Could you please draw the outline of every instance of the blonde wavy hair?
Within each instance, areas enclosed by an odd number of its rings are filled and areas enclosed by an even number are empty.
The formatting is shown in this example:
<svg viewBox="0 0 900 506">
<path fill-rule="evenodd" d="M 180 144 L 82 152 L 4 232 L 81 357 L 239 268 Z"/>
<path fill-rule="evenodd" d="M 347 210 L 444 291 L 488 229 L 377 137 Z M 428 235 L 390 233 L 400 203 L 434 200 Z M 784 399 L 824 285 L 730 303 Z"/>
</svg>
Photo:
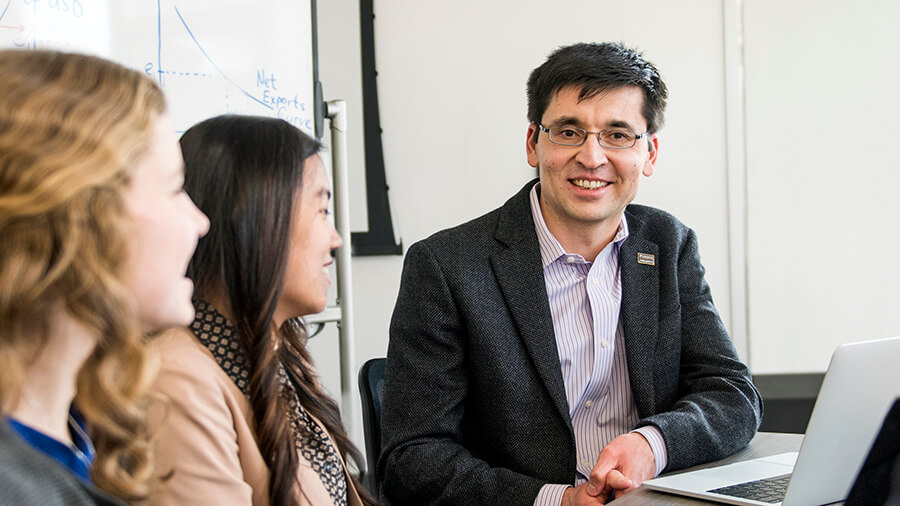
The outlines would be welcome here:
<svg viewBox="0 0 900 506">
<path fill-rule="evenodd" d="M 49 51 L 0 50 L 0 283 L 0 412 L 7 412 L 17 402 L 24 375 L 44 343 L 52 339 L 47 315 L 60 307 L 97 334 L 97 345 L 79 372 L 75 402 L 86 419 L 97 452 L 91 475 L 96 485 L 127 501 L 139 501 L 147 497 L 152 465 L 146 427 L 147 390 L 154 376 L 132 297 L 121 281 L 129 259 L 129 237 L 132 225 L 123 197 L 136 161 L 148 150 L 156 118 L 166 110 L 162 90 L 148 77 L 98 57 Z"/>
</svg>

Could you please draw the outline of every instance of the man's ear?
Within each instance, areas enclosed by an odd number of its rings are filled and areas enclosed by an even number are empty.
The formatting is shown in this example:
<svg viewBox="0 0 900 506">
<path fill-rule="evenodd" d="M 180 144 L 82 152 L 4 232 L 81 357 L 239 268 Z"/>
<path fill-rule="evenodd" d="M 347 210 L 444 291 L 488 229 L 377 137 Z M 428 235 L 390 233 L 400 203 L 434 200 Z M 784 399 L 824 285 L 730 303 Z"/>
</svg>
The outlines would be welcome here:
<svg viewBox="0 0 900 506">
<path fill-rule="evenodd" d="M 537 153 L 537 140 L 540 132 L 535 123 L 530 123 L 527 130 L 526 145 L 526 151 L 528 164 L 536 169 L 539 164 L 539 157 Z"/>
<path fill-rule="evenodd" d="M 644 176 L 649 177 L 654 173 L 655 168 L 655 164 L 657 160 L 659 147 L 658 146 L 658 138 L 656 134 L 651 134 L 647 141 L 649 151 L 647 160 L 645 162 L 642 172 Z"/>
</svg>

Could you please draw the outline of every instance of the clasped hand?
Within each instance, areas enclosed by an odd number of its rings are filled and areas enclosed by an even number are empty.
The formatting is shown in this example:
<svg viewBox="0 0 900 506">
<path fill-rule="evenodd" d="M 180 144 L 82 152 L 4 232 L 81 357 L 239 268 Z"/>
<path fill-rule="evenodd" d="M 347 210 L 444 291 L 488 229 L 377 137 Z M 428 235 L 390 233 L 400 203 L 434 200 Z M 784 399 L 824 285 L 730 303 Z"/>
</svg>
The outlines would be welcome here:
<svg viewBox="0 0 900 506">
<path fill-rule="evenodd" d="M 567 489 L 563 497 L 562 506 L 575 506 L 604 504 L 615 496 L 620 496 L 640 486 L 643 481 L 652 478 L 655 473 L 655 460 L 650 446 L 646 439 L 638 433 L 628 433 L 617 437 L 600 452 L 597 463 L 591 472 L 588 482 L 573 488 Z"/>
</svg>

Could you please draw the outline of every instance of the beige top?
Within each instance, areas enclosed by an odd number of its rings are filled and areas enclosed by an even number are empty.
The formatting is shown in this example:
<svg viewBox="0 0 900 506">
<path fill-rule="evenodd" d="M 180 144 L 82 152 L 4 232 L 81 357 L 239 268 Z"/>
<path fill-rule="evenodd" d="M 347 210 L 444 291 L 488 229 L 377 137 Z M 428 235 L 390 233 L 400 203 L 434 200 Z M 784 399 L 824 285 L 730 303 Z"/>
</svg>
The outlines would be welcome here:
<svg viewBox="0 0 900 506">
<path fill-rule="evenodd" d="M 153 390 L 168 398 L 168 408 L 158 402 L 150 411 L 150 423 L 154 436 L 154 451 L 157 477 L 171 476 L 164 480 L 155 480 L 150 503 L 156 505 L 173 505 L 212 506 L 243 505 L 268 506 L 268 469 L 255 440 L 250 403 L 217 363 L 212 355 L 188 329 L 172 329 L 152 339 L 151 344 L 159 353 L 162 364 Z M 298 451 L 299 462 L 298 477 L 303 494 L 300 504 L 314 506 L 334 504 L 319 476 Z M 345 466 L 348 506 L 362 505 Z"/>
</svg>

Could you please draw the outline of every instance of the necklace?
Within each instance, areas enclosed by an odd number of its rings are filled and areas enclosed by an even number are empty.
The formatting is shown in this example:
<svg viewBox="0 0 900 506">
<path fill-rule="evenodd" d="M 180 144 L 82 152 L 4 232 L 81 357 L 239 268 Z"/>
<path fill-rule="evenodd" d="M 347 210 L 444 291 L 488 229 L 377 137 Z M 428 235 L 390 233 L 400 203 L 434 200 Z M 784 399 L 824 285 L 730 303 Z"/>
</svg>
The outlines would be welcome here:
<svg viewBox="0 0 900 506">
<path fill-rule="evenodd" d="M 91 466 L 95 452 L 93 445 L 89 436 L 72 414 L 71 409 L 68 413 L 67 426 L 69 430 L 71 442 L 62 441 L 85 466 L 89 469 Z M 46 410 L 40 402 L 29 393 L 26 389 L 22 388 L 22 396 L 41 418 L 47 427 L 52 427 L 53 423 L 46 414 Z M 79 441 L 84 448 L 84 452 L 79 444 Z"/>
</svg>

